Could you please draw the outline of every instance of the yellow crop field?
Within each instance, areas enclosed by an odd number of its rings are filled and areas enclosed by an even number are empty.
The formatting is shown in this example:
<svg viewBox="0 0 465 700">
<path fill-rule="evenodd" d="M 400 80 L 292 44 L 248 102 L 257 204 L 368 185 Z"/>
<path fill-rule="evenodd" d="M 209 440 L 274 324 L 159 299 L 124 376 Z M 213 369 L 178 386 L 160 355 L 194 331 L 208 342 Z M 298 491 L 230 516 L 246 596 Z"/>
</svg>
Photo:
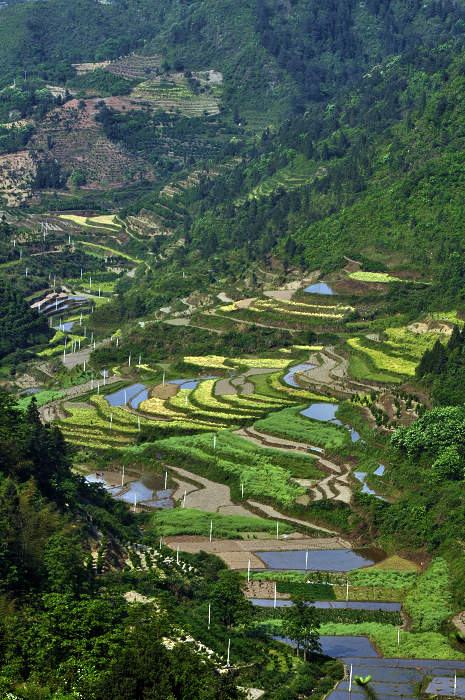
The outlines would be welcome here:
<svg viewBox="0 0 465 700">
<path fill-rule="evenodd" d="M 349 276 L 350 278 L 358 281 L 386 283 L 396 281 L 401 281 L 400 278 L 393 277 L 385 273 L 368 272 L 362 271 L 358 271 L 350 274 Z"/>
<path fill-rule="evenodd" d="M 101 228 L 106 225 L 112 228 L 121 228 L 120 224 L 114 222 L 112 216 L 102 216 L 89 218 L 77 215 L 60 215 L 60 219 L 69 220 L 79 225 L 87 227 L 94 227 Z"/>
<path fill-rule="evenodd" d="M 390 371 L 399 374 L 414 375 L 417 363 L 401 358 L 387 355 L 380 350 L 362 346 L 358 338 L 350 338 L 347 341 L 350 346 L 359 351 L 369 356 L 372 360 L 378 369 Z"/>
<path fill-rule="evenodd" d="M 297 350 L 305 350 L 317 352 L 322 350 L 324 346 L 318 345 L 293 345 L 292 347 L 296 349 Z"/>
<path fill-rule="evenodd" d="M 85 225 L 86 223 L 86 217 L 75 215 L 60 215 L 60 217 L 59 218 L 67 220 L 69 220 L 80 225 Z"/>
<path fill-rule="evenodd" d="M 436 332 L 416 333 L 405 327 L 399 328 L 389 328 L 384 331 L 389 340 L 385 343 L 390 349 L 400 355 L 405 354 L 413 358 L 420 360 L 425 351 L 431 349 L 437 340 L 447 344 L 448 337 Z"/>
<path fill-rule="evenodd" d="M 103 216 L 91 217 L 86 220 L 92 223 L 105 224 L 107 224 L 113 226 L 122 227 L 120 226 L 122 225 L 115 221 L 115 217 L 111 215 L 101 215 Z"/>
<path fill-rule="evenodd" d="M 224 366 L 224 362 L 226 358 L 224 356 L 208 355 L 203 356 L 188 356 L 184 357 L 184 362 L 202 367 L 223 368 Z"/>
</svg>

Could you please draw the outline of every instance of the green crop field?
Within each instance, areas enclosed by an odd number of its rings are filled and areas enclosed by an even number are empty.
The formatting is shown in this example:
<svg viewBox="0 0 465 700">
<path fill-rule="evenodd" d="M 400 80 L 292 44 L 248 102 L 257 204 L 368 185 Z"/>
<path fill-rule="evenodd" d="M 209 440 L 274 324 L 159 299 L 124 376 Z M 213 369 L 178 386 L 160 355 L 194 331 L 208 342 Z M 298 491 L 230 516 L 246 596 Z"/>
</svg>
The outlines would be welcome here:
<svg viewBox="0 0 465 700">
<path fill-rule="evenodd" d="M 314 466 L 316 458 L 310 455 L 295 455 L 291 453 L 281 453 L 277 454 L 275 450 L 263 448 L 227 431 L 218 431 L 215 442 L 213 434 L 196 436 L 176 437 L 158 441 L 152 449 L 166 455 L 166 460 L 173 465 L 182 467 L 202 476 L 216 480 L 220 477 L 226 480 L 237 498 L 244 484 L 244 498 L 273 498 L 284 506 L 289 506 L 299 496 L 305 494 L 305 489 L 293 482 L 291 478 L 319 479 L 325 475 Z"/>
</svg>

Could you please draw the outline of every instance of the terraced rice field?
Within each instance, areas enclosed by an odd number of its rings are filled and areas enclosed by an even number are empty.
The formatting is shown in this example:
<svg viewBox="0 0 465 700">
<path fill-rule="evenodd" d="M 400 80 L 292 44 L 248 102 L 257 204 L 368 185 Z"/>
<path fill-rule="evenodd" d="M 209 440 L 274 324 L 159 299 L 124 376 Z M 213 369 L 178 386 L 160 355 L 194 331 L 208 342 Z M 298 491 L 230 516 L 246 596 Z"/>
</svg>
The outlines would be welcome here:
<svg viewBox="0 0 465 700">
<path fill-rule="evenodd" d="M 173 74 L 168 80 L 159 78 L 141 83 L 133 92 L 133 97 L 140 98 L 151 102 L 153 107 L 168 110 L 170 107 L 179 109 L 184 116 L 195 117 L 201 116 L 206 113 L 211 114 L 219 114 L 217 88 L 201 94 L 194 94 L 190 89 L 185 78 L 180 74 Z"/>
<path fill-rule="evenodd" d="M 258 299 L 248 307 L 250 311 L 263 312 L 271 311 L 290 316 L 300 317 L 319 318 L 335 320 L 339 320 L 343 318 L 346 313 L 352 309 L 352 307 L 336 305 L 324 305 L 308 304 L 284 300 L 272 299 Z"/>
<path fill-rule="evenodd" d="M 89 218 L 77 215 L 63 215 L 58 218 L 71 221 L 83 227 L 102 228 L 108 228 L 111 230 L 120 230 L 122 226 L 115 221 L 114 217 L 106 215 L 105 216 L 89 217 Z"/>
<path fill-rule="evenodd" d="M 398 357 L 386 354 L 380 350 L 362 345 L 360 338 L 350 338 L 346 342 L 358 352 L 369 357 L 370 359 L 378 369 L 406 375 L 413 376 L 418 362 L 410 361 L 402 357 Z"/>
<path fill-rule="evenodd" d="M 354 280 L 367 282 L 380 283 L 386 283 L 398 281 L 406 281 L 399 278 L 391 276 L 387 273 L 367 272 L 360 270 L 350 274 L 349 277 Z"/>
<path fill-rule="evenodd" d="M 137 415 L 123 407 L 111 407 L 107 400 L 101 395 L 95 393 L 91 398 L 88 408 L 69 408 L 73 404 L 68 404 L 67 412 L 72 415 L 60 421 L 60 428 L 67 439 L 74 444 L 80 446 L 103 448 L 114 446 L 124 447 L 134 443 L 139 431 L 139 422 L 141 427 L 148 425 L 162 427 L 166 430 L 172 428 L 174 432 L 185 429 L 190 430 L 208 431 L 218 426 L 199 421 L 186 420 L 185 416 L 176 412 L 166 417 L 171 419 L 171 424 L 165 420 L 150 420 L 141 414 Z"/>
</svg>

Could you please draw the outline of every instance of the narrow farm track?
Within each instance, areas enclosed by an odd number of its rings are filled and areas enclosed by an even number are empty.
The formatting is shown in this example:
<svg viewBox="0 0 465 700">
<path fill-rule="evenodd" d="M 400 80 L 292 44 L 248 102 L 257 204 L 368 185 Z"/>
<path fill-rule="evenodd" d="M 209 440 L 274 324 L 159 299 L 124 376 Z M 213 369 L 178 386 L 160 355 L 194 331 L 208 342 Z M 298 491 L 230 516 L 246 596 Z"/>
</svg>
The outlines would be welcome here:
<svg viewBox="0 0 465 700">
<path fill-rule="evenodd" d="M 307 527 L 313 527 L 323 532 L 337 536 L 336 541 L 344 547 L 351 547 L 350 543 L 342 540 L 337 532 L 323 527 L 310 522 L 290 517 L 284 516 L 277 511 L 271 506 L 258 503 L 253 501 L 249 501 L 250 504 L 268 515 L 278 520 L 284 520 L 287 522 L 295 523 Z"/>
<path fill-rule="evenodd" d="M 321 456 L 316 464 L 317 468 L 319 465 L 332 472 L 326 477 L 313 486 L 308 489 L 311 493 L 314 501 L 324 498 L 342 501 L 349 504 L 352 496 L 352 490 L 349 479 L 350 467 L 345 464 L 343 467 Z M 283 451 L 294 450 L 300 452 L 308 453 L 310 445 L 261 433 L 252 427 L 248 427 L 233 432 L 238 435 L 246 439 L 255 444 Z"/>
<path fill-rule="evenodd" d="M 233 504 L 230 497 L 230 489 L 228 486 L 214 482 L 178 467 L 169 466 L 169 468 L 181 476 L 197 482 L 203 486 L 203 489 L 196 488 L 191 484 L 187 484 L 179 488 L 175 495 L 178 498 L 183 497 L 185 491 L 189 486 L 190 492 L 186 499 L 186 507 L 209 512 L 219 512 L 223 514 L 234 515 L 242 515 L 253 516 L 254 514 L 242 507 Z M 178 495 L 180 490 L 182 495 Z M 176 477 L 173 477 L 176 482 Z"/>
<path fill-rule="evenodd" d="M 173 497 L 176 501 L 183 498 L 186 490 L 185 507 L 192 508 L 208 512 L 218 512 L 229 515 L 240 515 L 255 516 L 256 514 L 241 506 L 234 505 L 231 500 L 229 487 L 199 476 L 181 468 L 167 465 L 169 469 L 183 477 L 200 484 L 205 488 L 197 488 L 192 484 L 172 477 L 178 484 L 178 488 Z M 337 535 L 339 541 L 339 534 L 335 531 L 320 526 L 314 523 L 289 517 L 280 513 L 275 508 L 250 500 L 245 502 L 260 510 L 267 515 L 277 519 L 313 528 L 332 535 Z M 341 546 L 351 546 L 344 542 L 340 541 Z"/>
<path fill-rule="evenodd" d="M 39 414 L 43 423 L 50 422 L 55 419 L 63 419 L 67 417 L 62 408 L 61 405 L 67 398 L 73 398 L 82 395 L 91 390 L 92 382 L 88 381 L 86 383 L 71 387 L 67 389 L 59 390 L 64 396 L 60 399 L 50 402 L 39 408 Z M 113 376 L 106 380 L 106 386 L 116 383 L 121 381 L 121 377 L 117 376 Z"/>
</svg>

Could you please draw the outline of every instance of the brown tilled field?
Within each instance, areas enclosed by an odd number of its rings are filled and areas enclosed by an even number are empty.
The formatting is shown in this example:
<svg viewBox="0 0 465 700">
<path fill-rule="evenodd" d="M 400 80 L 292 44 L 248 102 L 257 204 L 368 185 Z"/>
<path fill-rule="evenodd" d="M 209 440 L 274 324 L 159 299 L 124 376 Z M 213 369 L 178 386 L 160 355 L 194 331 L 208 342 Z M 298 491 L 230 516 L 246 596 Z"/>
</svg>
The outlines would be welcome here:
<svg viewBox="0 0 465 700">
<path fill-rule="evenodd" d="M 154 171 L 140 155 L 130 152 L 105 137 L 94 119 L 95 113 L 94 106 L 98 99 L 87 100 L 85 109 L 79 109 L 77 100 L 72 100 L 50 113 L 40 126 L 36 135 L 31 140 L 30 144 L 33 149 L 41 149 L 50 156 L 55 157 L 64 168 L 71 170 L 78 169 L 85 173 L 88 183 L 85 189 L 121 187 L 125 182 L 124 178 L 136 180 L 143 177 L 149 180 L 155 180 Z M 139 105 L 132 105 L 128 98 L 111 97 L 105 99 L 105 104 L 119 110 L 124 104 L 127 109 L 139 108 Z M 50 137 L 52 147 L 48 148 L 47 136 Z"/>
<path fill-rule="evenodd" d="M 21 202 L 24 197 L 28 192 L 29 188 L 23 189 L 24 182 L 34 179 L 36 171 L 36 163 L 32 154 L 28 151 L 21 151 L 16 153 L 0 155 L 0 195 L 4 197 L 8 200 L 8 206 L 14 206 Z"/>
</svg>

